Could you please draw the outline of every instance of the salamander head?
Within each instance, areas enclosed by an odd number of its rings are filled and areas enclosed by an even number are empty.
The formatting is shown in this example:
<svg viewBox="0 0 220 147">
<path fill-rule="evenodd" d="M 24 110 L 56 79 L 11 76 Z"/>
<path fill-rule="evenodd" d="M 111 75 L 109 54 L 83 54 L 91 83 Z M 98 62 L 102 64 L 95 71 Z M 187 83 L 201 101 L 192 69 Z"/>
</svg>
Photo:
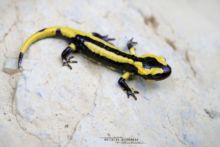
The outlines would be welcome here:
<svg viewBox="0 0 220 147">
<path fill-rule="evenodd" d="M 164 57 L 160 56 L 158 56 L 150 54 L 143 55 L 145 56 L 140 57 L 141 64 L 139 64 L 137 68 L 138 68 L 138 74 L 145 79 L 156 80 L 162 80 L 168 77 L 171 73 L 171 68 L 167 63 Z"/>
</svg>

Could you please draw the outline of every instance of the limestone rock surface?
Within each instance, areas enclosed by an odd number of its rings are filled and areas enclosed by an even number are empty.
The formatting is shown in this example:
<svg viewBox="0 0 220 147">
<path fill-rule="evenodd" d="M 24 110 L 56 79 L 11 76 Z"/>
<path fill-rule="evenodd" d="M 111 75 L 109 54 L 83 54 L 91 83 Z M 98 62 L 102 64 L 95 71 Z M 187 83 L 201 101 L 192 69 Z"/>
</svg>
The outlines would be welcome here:
<svg viewBox="0 0 220 147">
<path fill-rule="evenodd" d="M 220 146 L 220 106 L 220 28 L 220 2 L 216 0 L 199 0 L 195 1 L 181 0 L 177 1 L 173 0 L 166 1 L 160 0 L 109 0 L 105 1 L 99 0 L 72 0 L 60 1 L 42 0 L 34 1 L 22 0 L 18 1 L 10 0 L 0 2 L 0 85 L 0 147 L 26 146 L 31 147 L 73 147 L 134 146 L 151 146 L 155 147 L 166 146 L 184 146 L 199 147 L 203 146 L 216 147 Z M 73 71 L 61 65 L 60 53 L 67 45 L 65 41 L 57 39 L 46 39 L 38 42 L 31 46 L 24 58 L 23 66 L 24 70 L 20 72 L 15 71 L 16 63 L 12 60 L 19 55 L 19 48 L 25 39 L 36 31 L 46 27 L 55 25 L 68 26 L 88 32 L 98 32 L 116 38 L 114 44 L 126 51 L 126 43 L 132 36 L 137 43 L 137 54 L 151 53 L 165 56 L 172 69 L 172 75 L 164 81 L 145 81 L 138 77 L 129 82 L 130 86 L 139 91 L 138 100 L 129 99 L 116 83 L 121 74 L 112 71 L 105 67 L 95 64 L 79 54 L 74 55 L 78 63 L 72 65 Z M 115 137 L 130 138 L 137 139 L 133 142 L 120 142 L 108 140 Z"/>
</svg>

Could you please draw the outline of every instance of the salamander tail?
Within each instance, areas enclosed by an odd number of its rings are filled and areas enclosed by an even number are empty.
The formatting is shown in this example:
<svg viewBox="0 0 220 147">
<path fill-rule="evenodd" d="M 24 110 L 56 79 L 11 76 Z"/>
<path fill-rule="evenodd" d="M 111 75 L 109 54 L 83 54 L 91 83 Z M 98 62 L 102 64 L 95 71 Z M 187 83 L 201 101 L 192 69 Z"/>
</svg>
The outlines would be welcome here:
<svg viewBox="0 0 220 147">
<path fill-rule="evenodd" d="M 24 54 L 21 52 L 19 53 L 18 62 L 18 69 L 21 69 L 21 65 L 23 57 Z"/>
<path fill-rule="evenodd" d="M 21 65 L 24 54 L 25 54 L 30 46 L 34 43 L 42 39 L 52 37 L 58 37 L 71 38 L 75 36 L 77 34 L 81 33 L 80 31 L 67 27 L 55 26 L 53 27 L 45 28 L 40 30 L 29 37 L 22 45 L 20 49 L 20 53 L 18 59 L 18 68 L 21 69 Z"/>
</svg>

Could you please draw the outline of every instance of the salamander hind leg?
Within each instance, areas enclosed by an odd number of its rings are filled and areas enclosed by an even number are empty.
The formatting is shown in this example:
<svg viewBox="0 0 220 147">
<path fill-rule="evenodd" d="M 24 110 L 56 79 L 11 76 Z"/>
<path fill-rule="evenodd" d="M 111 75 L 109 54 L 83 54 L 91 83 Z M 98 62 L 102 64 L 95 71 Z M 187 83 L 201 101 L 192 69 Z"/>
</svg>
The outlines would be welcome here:
<svg viewBox="0 0 220 147">
<path fill-rule="evenodd" d="M 109 38 L 109 36 L 107 35 L 100 35 L 99 33 L 93 32 L 92 35 L 105 41 L 111 44 L 113 44 L 109 41 L 113 41 L 116 39 L 114 38 Z"/>
<path fill-rule="evenodd" d="M 71 59 L 73 59 L 74 58 L 73 53 L 77 51 L 75 47 L 74 48 L 73 44 L 70 44 L 69 46 L 65 48 L 61 55 L 61 59 L 62 59 L 63 66 L 66 66 L 70 68 L 68 69 L 72 69 L 71 65 L 69 64 L 72 63 L 77 63 L 77 61 Z"/>
<path fill-rule="evenodd" d="M 131 77 L 131 73 L 127 72 L 126 72 L 119 78 L 118 83 L 119 84 L 122 89 L 123 87 L 124 92 L 125 90 L 129 99 L 129 96 L 132 96 L 136 101 L 137 99 L 138 98 L 134 95 L 139 93 L 140 92 L 131 89 L 126 82 L 126 80 L 127 80 Z"/>
</svg>

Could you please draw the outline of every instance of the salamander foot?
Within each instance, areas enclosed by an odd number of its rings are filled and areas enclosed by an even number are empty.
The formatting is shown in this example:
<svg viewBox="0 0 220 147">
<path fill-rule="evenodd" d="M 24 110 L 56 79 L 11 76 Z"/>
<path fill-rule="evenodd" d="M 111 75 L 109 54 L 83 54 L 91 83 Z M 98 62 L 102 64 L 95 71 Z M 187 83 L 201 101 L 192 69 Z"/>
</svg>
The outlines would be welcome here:
<svg viewBox="0 0 220 147">
<path fill-rule="evenodd" d="M 69 64 L 72 63 L 77 63 L 77 61 L 71 59 L 73 59 L 74 58 L 72 49 L 69 47 L 67 47 L 62 53 L 61 57 L 62 59 L 63 66 L 66 66 L 70 68 L 68 69 L 72 69 L 71 65 Z"/>
</svg>

